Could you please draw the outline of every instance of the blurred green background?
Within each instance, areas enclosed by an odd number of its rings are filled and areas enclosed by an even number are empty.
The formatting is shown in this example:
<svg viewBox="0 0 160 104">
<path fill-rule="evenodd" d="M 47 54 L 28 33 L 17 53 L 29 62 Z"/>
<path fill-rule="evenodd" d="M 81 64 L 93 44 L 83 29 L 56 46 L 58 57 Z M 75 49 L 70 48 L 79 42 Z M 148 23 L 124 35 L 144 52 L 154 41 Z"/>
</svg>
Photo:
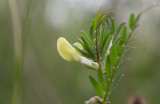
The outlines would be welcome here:
<svg viewBox="0 0 160 104">
<path fill-rule="evenodd" d="M 115 17 L 118 25 L 121 22 L 128 22 L 128 18 L 130 13 L 138 14 L 140 11 L 153 3 L 158 3 L 159 0 L 88 0 L 13 0 L 17 5 L 20 20 L 23 50 L 23 70 L 22 75 L 21 96 L 22 100 L 21 104 L 83 104 L 87 100 L 96 94 L 89 81 L 88 76 L 92 75 L 96 76 L 95 72 L 87 69 L 80 65 L 63 60 L 57 52 L 56 42 L 59 37 L 64 37 L 71 43 L 76 42 L 80 36 L 80 31 L 83 30 L 88 33 L 92 19 L 98 11 L 100 7 L 106 8 L 106 10 L 112 10 L 116 12 L 109 15 Z M 160 45 L 160 6 L 145 13 L 140 20 L 140 26 L 134 33 L 136 37 L 132 44 L 135 48 L 129 55 L 131 59 L 129 63 L 123 68 L 126 69 L 125 75 L 111 97 L 112 104 L 127 104 L 128 99 L 132 96 L 137 93 L 141 94 L 149 104 L 159 104 L 160 100 Z M 11 104 L 13 85 L 14 63 L 14 42 L 12 18 L 10 7 L 7 0 L 0 0 L 0 104 Z"/>
</svg>

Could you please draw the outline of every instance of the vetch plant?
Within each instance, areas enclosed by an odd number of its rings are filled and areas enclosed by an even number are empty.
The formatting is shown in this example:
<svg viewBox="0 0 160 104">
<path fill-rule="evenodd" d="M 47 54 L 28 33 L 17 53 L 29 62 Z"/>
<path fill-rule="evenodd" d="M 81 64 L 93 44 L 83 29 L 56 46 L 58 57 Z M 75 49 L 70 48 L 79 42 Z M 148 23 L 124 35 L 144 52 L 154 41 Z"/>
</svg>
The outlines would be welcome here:
<svg viewBox="0 0 160 104">
<path fill-rule="evenodd" d="M 132 13 L 129 18 L 129 21 L 128 26 L 123 22 L 119 25 L 117 26 L 115 21 L 114 18 L 110 18 L 105 15 L 106 12 L 104 10 L 100 10 L 96 15 L 92 22 L 90 29 L 89 35 L 82 31 L 81 34 L 82 34 L 81 38 L 77 42 L 72 45 L 64 38 L 60 37 L 57 42 L 57 48 L 59 53 L 65 60 L 79 63 L 85 66 L 90 69 L 94 70 L 97 74 L 99 79 L 95 79 L 93 76 L 89 76 L 89 79 L 98 96 L 94 96 L 84 103 L 87 104 L 106 104 L 110 103 L 109 98 L 111 94 L 118 84 L 123 75 L 124 71 L 122 69 L 123 65 L 129 60 L 126 58 L 127 54 L 134 48 L 128 46 L 130 41 L 134 39 L 135 38 L 131 35 L 138 26 L 138 22 L 143 12 L 145 12 L 148 8 L 146 9 L 141 12 L 136 16 Z M 149 9 L 151 8 L 153 7 L 149 7 Z"/>
</svg>

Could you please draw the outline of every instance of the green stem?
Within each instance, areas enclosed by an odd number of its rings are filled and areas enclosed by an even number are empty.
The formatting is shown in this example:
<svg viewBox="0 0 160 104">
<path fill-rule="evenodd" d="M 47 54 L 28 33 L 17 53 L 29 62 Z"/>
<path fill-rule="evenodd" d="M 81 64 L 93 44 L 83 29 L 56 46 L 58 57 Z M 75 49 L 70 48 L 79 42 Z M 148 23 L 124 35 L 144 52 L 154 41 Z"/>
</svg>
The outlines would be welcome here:
<svg viewBox="0 0 160 104">
<path fill-rule="evenodd" d="M 118 60 L 113 72 L 113 73 L 110 79 L 106 92 L 104 99 L 102 103 L 102 104 L 106 104 L 106 103 L 108 99 L 107 99 L 109 95 L 109 93 L 112 83 L 114 79 L 115 74 L 118 67 L 119 63 L 121 59 L 122 54 L 121 54 L 119 59 Z M 124 48 L 122 52 L 123 54 L 123 52 L 125 48 Z"/>
<path fill-rule="evenodd" d="M 130 31 L 132 32 L 130 32 L 126 41 L 126 44 L 124 46 L 122 50 L 122 52 L 119 57 L 116 64 L 114 69 L 112 70 L 114 70 L 111 77 L 109 82 L 108 85 L 105 96 L 104 97 L 102 104 L 106 104 L 106 103 L 108 99 L 110 89 L 112 84 L 114 80 L 114 75 L 115 77 L 116 71 L 117 69 L 121 59 L 124 51 L 126 47 L 126 45 L 131 37 L 131 36 L 133 32 L 133 30 Z"/>
<path fill-rule="evenodd" d="M 16 2 L 16 0 L 8 0 L 8 1 L 10 8 L 12 20 L 13 29 L 13 33 L 14 47 L 14 62 L 15 62 L 14 66 L 13 81 L 13 88 L 12 97 L 11 104 L 21 104 L 21 85 L 22 73 L 23 61 L 23 57 L 22 53 L 23 55 L 22 46 L 22 42 L 21 29 L 21 25 L 19 16 L 17 7 Z"/>
</svg>

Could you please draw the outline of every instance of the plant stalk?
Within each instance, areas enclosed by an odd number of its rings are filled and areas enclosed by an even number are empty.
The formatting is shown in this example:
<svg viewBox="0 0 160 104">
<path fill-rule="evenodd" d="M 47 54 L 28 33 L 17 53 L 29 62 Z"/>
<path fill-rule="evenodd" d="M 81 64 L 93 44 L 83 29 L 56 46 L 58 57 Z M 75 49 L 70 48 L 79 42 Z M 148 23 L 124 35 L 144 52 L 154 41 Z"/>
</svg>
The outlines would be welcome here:
<svg viewBox="0 0 160 104">
<path fill-rule="evenodd" d="M 116 71 L 117 69 L 121 59 L 124 51 L 128 42 L 131 37 L 132 34 L 134 30 L 135 29 L 131 30 L 131 32 L 130 32 L 128 37 L 126 41 L 126 43 L 123 48 L 122 51 L 122 52 L 119 57 L 116 64 L 112 75 L 109 82 L 106 92 L 105 96 L 102 102 L 102 104 L 106 104 L 106 103 L 108 99 L 110 89 L 112 84 L 114 80 L 114 75 L 115 77 Z"/>
<path fill-rule="evenodd" d="M 21 104 L 21 83 L 22 77 L 23 57 L 22 53 L 23 55 L 22 44 L 21 28 L 20 18 L 18 12 L 17 3 L 16 5 L 16 0 L 8 0 L 9 5 L 11 14 L 13 28 L 13 32 L 14 48 L 14 67 L 13 80 L 13 84 L 11 104 Z"/>
</svg>

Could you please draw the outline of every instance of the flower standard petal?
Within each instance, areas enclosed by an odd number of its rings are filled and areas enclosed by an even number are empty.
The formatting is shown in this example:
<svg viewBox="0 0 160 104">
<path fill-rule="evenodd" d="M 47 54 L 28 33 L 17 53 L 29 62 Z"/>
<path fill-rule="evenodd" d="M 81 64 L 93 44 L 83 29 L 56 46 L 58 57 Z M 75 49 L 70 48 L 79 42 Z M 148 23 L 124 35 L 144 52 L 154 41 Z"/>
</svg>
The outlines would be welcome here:
<svg viewBox="0 0 160 104">
<path fill-rule="evenodd" d="M 80 56 L 76 51 L 65 38 L 61 37 L 60 37 L 57 42 L 57 47 L 58 51 L 62 58 L 63 57 L 65 60 L 70 61 L 77 61 L 75 62 L 80 61 Z"/>
</svg>

